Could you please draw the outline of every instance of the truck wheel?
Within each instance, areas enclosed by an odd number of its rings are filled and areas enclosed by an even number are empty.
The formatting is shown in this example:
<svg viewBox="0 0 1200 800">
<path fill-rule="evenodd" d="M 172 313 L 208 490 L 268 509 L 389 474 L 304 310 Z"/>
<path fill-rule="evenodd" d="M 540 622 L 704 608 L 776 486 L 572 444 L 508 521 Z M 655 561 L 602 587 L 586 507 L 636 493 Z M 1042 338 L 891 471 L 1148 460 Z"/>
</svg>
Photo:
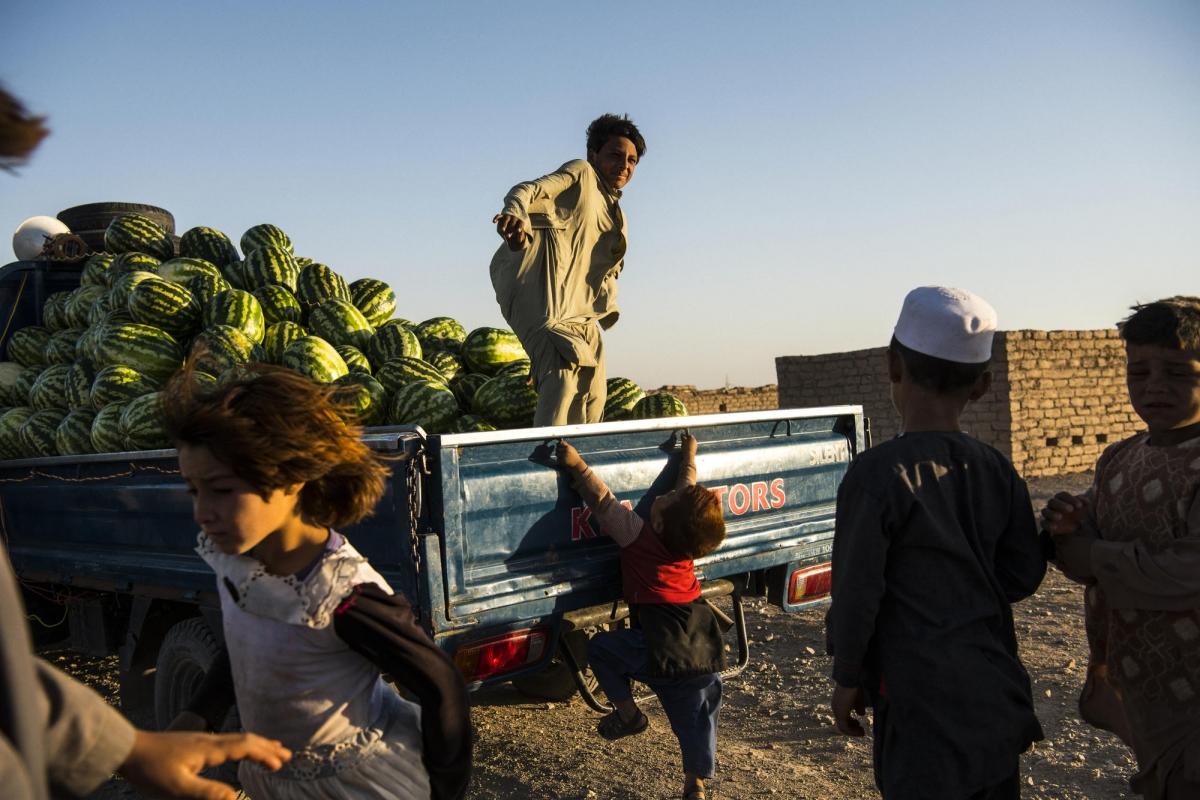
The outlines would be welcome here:
<svg viewBox="0 0 1200 800">
<path fill-rule="evenodd" d="M 547 666 L 541 671 L 513 679 L 512 683 L 521 693 L 533 698 L 558 702 L 567 701 L 577 693 L 578 689 L 570 667 L 563 659 L 556 655 Z M 564 640 L 579 663 L 586 665 L 586 655 L 588 636 L 584 631 L 572 631 L 564 636 Z M 597 682 L 590 670 L 585 666 L 583 676 L 590 690 L 596 690 Z"/>
<path fill-rule="evenodd" d="M 163 226 L 168 234 L 175 234 L 175 221 L 173 215 L 165 209 L 147 204 L 116 202 L 102 202 L 83 205 L 61 210 L 56 217 L 73 231 L 104 231 L 113 219 L 126 213 L 136 213 L 149 218 Z"/>
</svg>

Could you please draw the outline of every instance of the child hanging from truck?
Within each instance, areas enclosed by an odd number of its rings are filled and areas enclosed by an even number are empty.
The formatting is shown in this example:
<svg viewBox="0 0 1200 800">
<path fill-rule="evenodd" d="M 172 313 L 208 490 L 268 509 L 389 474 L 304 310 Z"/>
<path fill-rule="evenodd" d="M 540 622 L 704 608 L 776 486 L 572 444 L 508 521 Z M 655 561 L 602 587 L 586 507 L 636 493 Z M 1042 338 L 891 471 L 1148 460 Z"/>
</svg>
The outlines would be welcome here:
<svg viewBox="0 0 1200 800">
<path fill-rule="evenodd" d="M 167 429 L 179 452 L 180 472 L 188 487 L 199 532 L 197 551 L 216 573 L 226 648 L 187 710 L 171 726 L 176 729 L 217 728 L 235 700 L 243 725 L 284 742 L 295 754 L 288 766 L 274 773 L 244 761 L 238 776 L 250 797 L 288 800 L 374 798 L 397 800 L 464 797 L 469 777 L 472 746 L 468 704 L 462 676 L 414 619 L 413 609 L 337 530 L 368 516 L 384 491 L 389 468 L 360 438 L 360 429 L 342 420 L 329 389 L 284 368 L 255 364 L 210 389 L 199 389 L 190 362 L 164 394 Z M 413 694 L 420 706 L 403 699 L 380 675 L 385 671 Z"/>
<path fill-rule="evenodd" d="M 832 602 L 826 619 L 833 664 L 832 712 L 839 732 L 861 737 L 865 730 L 852 714 L 874 707 L 873 746 L 875 781 L 884 799 L 941 798 L 948 800 L 1005 800 L 1020 797 L 1019 755 L 1043 735 L 1033 710 L 1030 680 L 1018 656 L 1011 604 L 1035 592 L 1047 567 L 1026 485 L 1001 453 L 961 431 L 960 416 L 967 405 L 987 392 L 996 312 L 970 291 L 924 286 L 907 294 L 886 355 L 892 400 L 901 418 L 901 434 L 858 455 L 845 476 L 838 493 L 832 563 Z"/>
<path fill-rule="evenodd" d="M 657 693 L 683 753 L 683 800 L 703 800 L 706 781 L 715 774 L 717 725 L 722 691 L 723 644 L 719 624 L 710 606 L 702 599 L 692 560 L 716 551 L 724 539 L 725 529 L 721 502 L 715 493 L 696 483 L 695 458 L 697 439 L 685 432 L 681 440 L 681 458 L 675 488 L 653 500 L 647 521 L 620 503 L 569 442 L 560 441 L 557 448 L 558 463 L 574 477 L 575 485 L 604 532 L 619 544 L 623 594 L 630 611 L 631 628 L 595 634 L 588 646 L 588 660 L 598 682 L 615 708 L 598 723 L 598 732 L 610 741 L 644 732 L 650 722 L 634 701 L 629 680 L 641 681 Z"/>
<path fill-rule="evenodd" d="M 1117 734 L 1136 754 L 1139 771 L 1131 780 L 1131 789 L 1151 800 L 1180 800 L 1200 797 L 1200 297 L 1174 297 L 1138 306 L 1118 327 L 1126 348 L 1128 393 L 1133 409 L 1146 424 L 1147 430 L 1108 447 L 1097 462 L 1093 486 L 1085 495 L 1057 494 L 1042 511 L 1044 525 L 1055 538 L 1057 566 L 1070 578 L 1086 585 L 1084 614 L 1090 652 L 1087 676 L 1078 707 L 1088 723 Z"/>
</svg>

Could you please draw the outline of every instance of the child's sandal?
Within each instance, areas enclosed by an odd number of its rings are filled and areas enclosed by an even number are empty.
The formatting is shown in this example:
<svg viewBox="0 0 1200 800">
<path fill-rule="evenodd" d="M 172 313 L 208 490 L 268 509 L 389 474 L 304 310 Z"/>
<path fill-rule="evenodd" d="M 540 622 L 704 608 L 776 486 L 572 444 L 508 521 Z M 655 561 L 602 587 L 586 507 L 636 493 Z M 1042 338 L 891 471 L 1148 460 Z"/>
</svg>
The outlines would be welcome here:
<svg viewBox="0 0 1200 800">
<path fill-rule="evenodd" d="M 624 737 L 638 734 L 646 730 L 648 726 L 648 717 L 639 710 L 636 717 L 628 722 L 622 719 L 619 711 L 614 710 L 599 721 L 597 729 L 601 736 L 609 740 L 616 740 Z"/>
<path fill-rule="evenodd" d="M 684 793 L 682 796 L 682 800 L 705 800 L 706 796 L 704 790 L 700 789 L 694 789 Z"/>
</svg>

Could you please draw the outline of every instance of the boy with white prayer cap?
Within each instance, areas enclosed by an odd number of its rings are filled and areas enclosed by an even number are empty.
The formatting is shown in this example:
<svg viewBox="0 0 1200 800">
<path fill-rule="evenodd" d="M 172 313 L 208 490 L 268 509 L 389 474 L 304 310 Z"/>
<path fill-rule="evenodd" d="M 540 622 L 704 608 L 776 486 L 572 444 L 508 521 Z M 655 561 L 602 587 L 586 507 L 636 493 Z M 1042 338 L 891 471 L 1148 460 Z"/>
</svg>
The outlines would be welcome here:
<svg viewBox="0 0 1200 800">
<path fill-rule="evenodd" d="M 874 766 L 876 785 L 885 799 L 996 800 L 1020 797 L 1019 755 L 1043 735 L 1033 710 L 1029 677 L 1018 657 L 1010 604 L 1033 594 L 1045 574 L 1045 558 L 1026 485 L 1002 453 L 962 432 L 959 420 L 965 406 L 987 392 L 996 313 L 987 302 L 966 290 L 921 286 L 906 297 L 886 355 L 893 402 L 902 419 L 900 435 L 858 455 L 839 488 L 832 562 L 832 602 L 826 621 L 835 685 L 831 701 L 836 725 L 843 734 L 861 737 L 865 729 L 851 714 L 873 706 Z"/>
</svg>

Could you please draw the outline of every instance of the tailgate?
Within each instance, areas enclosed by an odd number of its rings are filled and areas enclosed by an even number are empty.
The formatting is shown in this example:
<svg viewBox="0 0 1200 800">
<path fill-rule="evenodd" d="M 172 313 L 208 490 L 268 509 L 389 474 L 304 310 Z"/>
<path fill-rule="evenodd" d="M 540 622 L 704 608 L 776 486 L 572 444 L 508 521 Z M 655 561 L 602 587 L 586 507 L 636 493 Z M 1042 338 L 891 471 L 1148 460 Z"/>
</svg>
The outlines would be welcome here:
<svg viewBox="0 0 1200 800">
<path fill-rule="evenodd" d="M 616 546 L 593 525 L 579 496 L 549 460 L 556 438 L 568 438 L 618 498 L 645 516 L 652 500 L 674 484 L 676 434 L 686 427 L 699 439 L 698 481 L 722 494 L 728 537 L 719 550 L 696 563 L 703 580 L 826 555 L 832 535 L 836 491 L 853 455 L 863 446 L 860 406 L 715 415 L 434 437 L 438 480 L 432 488 L 442 494 L 432 508 L 441 508 L 442 520 L 430 520 L 444 536 L 443 560 L 448 615 L 452 618 L 500 618 L 521 604 L 538 613 L 561 612 L 615 599 L 620 589 Z"/>
</svg>

